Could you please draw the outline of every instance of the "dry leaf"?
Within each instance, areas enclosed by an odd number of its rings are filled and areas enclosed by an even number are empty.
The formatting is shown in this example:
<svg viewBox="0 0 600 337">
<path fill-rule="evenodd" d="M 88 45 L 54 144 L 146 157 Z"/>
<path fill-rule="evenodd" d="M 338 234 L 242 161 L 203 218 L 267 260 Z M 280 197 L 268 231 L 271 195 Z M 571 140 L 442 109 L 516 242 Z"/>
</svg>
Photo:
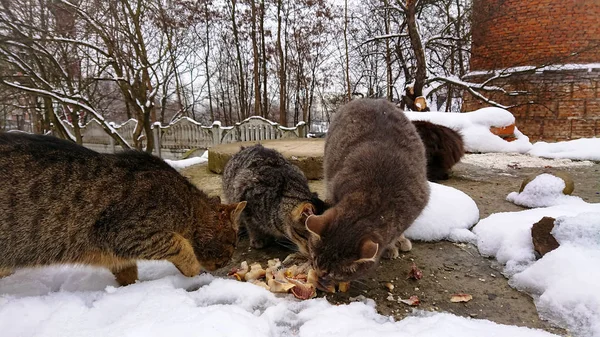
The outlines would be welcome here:
<svg viewBox="0 0 600 337">
<path fill-rule="evenodd" d="M 399 301 L 405 304 L 412 306 L 417 306 L 420 304 L 420 300 L 419 300 L 418 296 L 414 295 L 415 296 L 412 296 L 408 299 L 400 299 Z"/>
<path fill-rule="evenodd" d="M 385 284 L 385 286 L 390 292 L 393 291 L 394 287 L 395 286 L 391 283 L 389 282 Z"/>
<path fill-rule="evenodd" d="M 417 280 L 421 279 L 423 276 L 423 275 L 422 271 L 418 269 L 414 261 L 408 274 L 408 277 L 406 278 Z"/>
<path fill-rule="evenodd" d="M 453 294 L 450 300 L 450 301 L 454 303 L 461 302 L 467 302 L 473 299 L 472 295 L 468 294 L 460 293 L 458 294 Z"/>
</svg>

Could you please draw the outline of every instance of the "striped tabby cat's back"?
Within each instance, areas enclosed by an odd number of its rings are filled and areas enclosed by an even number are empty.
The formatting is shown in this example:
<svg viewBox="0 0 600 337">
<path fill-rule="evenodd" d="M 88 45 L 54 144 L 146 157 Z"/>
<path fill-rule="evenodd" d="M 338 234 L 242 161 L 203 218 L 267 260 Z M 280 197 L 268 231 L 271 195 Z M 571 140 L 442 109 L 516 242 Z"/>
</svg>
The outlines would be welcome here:
<svg viewBox="0 0 600 337">
<path fill-rule="evenodd" d="M 274 239 L 286 238 L 294 243 L 302 254 L 307 254 L 306 243 L 308 233 L 304 225 L 307 214 L 320 214 L 324 211 L 325 205 L 318 197 L 316 193 L 310 191 L 306 177 L 301 170 L 290 162 L 280 153 L 275 150 L 266 148 L 259 144 L 244 148 L 229 160 L 224 170 L 223 177 L 223 191 L 228 202 L 238 202 L 244 200 L 248 202 L 247 206 L 241 216 L 240 224 L 246 227 L 249 235 L 251 247 L 262 248 Z"/>
<path fill-rule="evenodd" d="M 118 154 L 100 154 L 68 141 L 46 136 L 17 133 L 0 133 L 0 251 L 0 267 L 6 273 L 17 268 L 63 263 L 89 264 L 107 267 L 113 272 L 120 284 L 134 283 L 137 278 L 136 260 L 169 260 L 186 276 L 196 276 L 202 269 L 213 270 L 222 266 L 230 260 L 237 242 L 237 220 L 245 202 L 223 206 L 218 198 L 210 198 L 194 186 L 161 159 L 142 152 L 129 151 Z"/>
</svg>

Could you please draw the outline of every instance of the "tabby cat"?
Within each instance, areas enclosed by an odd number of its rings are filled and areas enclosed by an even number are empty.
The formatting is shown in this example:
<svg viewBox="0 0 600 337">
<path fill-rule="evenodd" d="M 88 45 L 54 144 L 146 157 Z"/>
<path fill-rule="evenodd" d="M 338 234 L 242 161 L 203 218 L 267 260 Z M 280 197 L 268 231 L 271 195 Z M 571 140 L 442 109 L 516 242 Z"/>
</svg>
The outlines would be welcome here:
<svg viewBox="0 0 600 337">
<path fill-rule="evenodd" d="M 445 180 L 449 179 L 449 170 L 461 159 L 465 152 L 464 147 L 464 143 L 461 135 L 456 131 L 450 128 L 440 125 L 425 121 L 413 121 L 414 124 L 425 146 L 427 159 L 427 172 L 428 180 L 433 181 Z"/>
<path fill-rule="evenodd" d="M 385 100 L 359 99 L 349 102 L 340 108 L 330 126 L 325 144 L 324 165 L 328 204 L 332 206 L 320 216 L 314 215 L 307 219 L 306 225 L 311 234 L 309 238 L 310 258 L 322 282 L 335 281 L 347 281 L 362 277 L 376 266 L 380 257 L 393 258 L 398 256 L 398 243 L 403 251 L 411 248 L 410 242 L 402 234 L 416 219 L 427 204 L 429 197 L 429 188 L 426 175 L 426 162 L 424 146 L 413 125 L 400 110 Z"/>
<path fill-rule="evenodd" d="M 0 134 L 0 268 L 3 275 L 9 274 L 16 268 L 41 266 L 53 264 L 85 264 L 108 267 L 115 276 L 118 283 L 125 286 L 138 280 L 136 260 L 167 260 L 173 263 L 183 275 L 191 277 L 199 274 L 202 268 L 212 271 L 228 263 L 237 243 L 237 222 L 246 202 L 222 205 L 219 198 L 210 198 L 194 186 L 161 159 L 142 152 L 130 151 L 117 154 L 100 154 L 69 141 L 47 136 L 11 132 Z"/>
<path fill-rule="evenodd" d="M 262 248 L 275 239 L 288 239 L 297 246 L 300 254 L 307 256 L 307 244 L 308 232 L 305 226 L 306 217 L 311 214 L 321 214 L 325 206 L 324 202 L 319 199 L 317 194 L 310 192 L 307 179 L 299 168 L 288 161 L 285 157 L 275 150 L 266 148 L 259 144 L 244 148 L 230 159 L 225 167 L 223 175 L 223 188 L 225 199 L 229 202 L 247 201 L 247 205 L 240 217 L 240 225 L 245 226 L 248 232 L 251 246 L 255 248 Z"/>
</svg>

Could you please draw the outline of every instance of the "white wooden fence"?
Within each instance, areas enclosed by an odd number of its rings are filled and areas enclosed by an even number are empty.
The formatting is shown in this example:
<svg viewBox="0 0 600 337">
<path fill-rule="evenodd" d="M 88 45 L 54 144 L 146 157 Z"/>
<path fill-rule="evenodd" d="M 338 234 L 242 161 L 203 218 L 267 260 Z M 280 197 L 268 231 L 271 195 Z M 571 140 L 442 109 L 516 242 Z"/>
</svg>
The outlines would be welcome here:
<svg viewBox="0 0 600 337">
<path fill-rule="evenodd" d="M 180 158 L 186 152 L 193 149 L 206 149 L 218 144 L 248 141 L 294 138 L 306 138 L 307 134 L 306 124 L 302 121 L 294 127 L 285 127 L 256 115 L 229 127 L 223 127 L 218 121 L 209 126 L 203 126 L 199 123 L 187 117 L 182 118 L 166 126 L 161 126 L 158 122 L 152 126 L 155 142 L 154 154 L 163 158 L 174 159 Z M 94 119 L 81 128 L 81 132 L 84 146 L 103 153 L 113 153 L 122 149 L 107 135 L 98 121 Z M 122 125 L 112 125 L 129 144 L 133 144 L 133 132 L 137 124 L 136 119 L 130 119 Z"/>
</svg>

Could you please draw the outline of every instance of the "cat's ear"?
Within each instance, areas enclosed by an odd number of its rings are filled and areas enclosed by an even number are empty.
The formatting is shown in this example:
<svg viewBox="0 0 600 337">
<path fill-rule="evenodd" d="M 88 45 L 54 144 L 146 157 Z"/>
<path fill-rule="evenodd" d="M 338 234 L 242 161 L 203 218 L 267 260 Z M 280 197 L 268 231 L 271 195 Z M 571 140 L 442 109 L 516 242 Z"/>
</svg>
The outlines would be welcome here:
<svg viewBox="0 0 600 337">
<path fill-rule="evenodd" d="M 237 223 L 241 214 L 242 210 L 243 211 L 247 204 L 247 201 L 242 201 L 240 202 L 231 206 L 235 206 L 235 208 L 232 212 L 231 210 L 231 221 L 235 223 Z"/>
<path fill-rule="evenodd" d="M 312 234 L 320 238 L 323 231 L 333 220 L 335 217 L 336 213 L 335 209 L 331 209 L 327 211 L 322 215 L 318 216 L 319 215 L 310 215 L 306 220 L 305 226 L 308 231 Z"/>
<path fill-rule="evenodd" d="M 314 206 L 310 203 L 308 202 L 304 202 L 294 208 L 292 212 L 292 217 L 295 222 L 298 222 L 302 221 L 303 217 L 307 217 L 313 214 L 315 214 L 315 210 Z"/>
<path fill-rule="evenodd" d="M 221 200 L 220 196 L 213 196 L 209 198 L 210 202 L 214 204 L 221 204 Z"/>
<path fill-rule="evenodd" d="M 360 247 L 360 259 L 359 259 L 354 262 L 374 262 L 377 255 L 378 251 L 379 244 L 374 242 L 370 239 L 365 239 L 362 243 Z"/>
</svg>

